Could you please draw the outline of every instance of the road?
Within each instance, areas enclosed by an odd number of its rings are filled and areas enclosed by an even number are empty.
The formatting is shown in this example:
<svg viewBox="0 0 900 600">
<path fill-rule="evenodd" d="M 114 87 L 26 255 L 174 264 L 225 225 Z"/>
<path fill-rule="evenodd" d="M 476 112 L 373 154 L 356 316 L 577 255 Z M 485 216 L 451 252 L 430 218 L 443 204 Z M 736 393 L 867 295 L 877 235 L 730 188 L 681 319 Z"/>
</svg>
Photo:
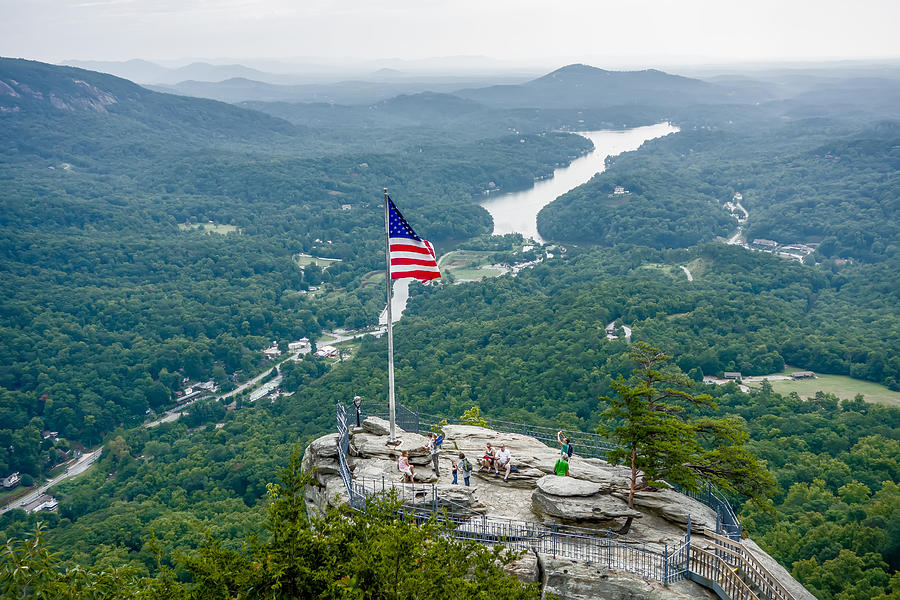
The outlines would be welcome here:
<svg viewBox="0 0 900 600">
<path fill-rule="evenodd" d="M 384 333 L 386 330 L 386 325 L 381 325 L 374 329 L 368 329 L 364 331 L 346 332 L 323 332 L 323 336 L 328 336 L 334 338 L 333 340 L 326 342 L 329 345 L 363 337 L 370 334 L 374 335 L 380 333 Z M 318 341 L 317 345 L 321 343 Z"/>
<path fill-rule="evenodd" d="M 741 237 L 743 234 L 743 227 L 739 226 L 737 230 L 733 236 L 726 241 L 727 245 L 741 245 Z"/>
<path fill-rule="evenodd" d="M 686 276 L 688 281 L 693 281 L 693 278 L 691 273 L 687 267 L 685 266 L 681 266 L 680 268 L 682 269 Z"/>
<path fill-rule="evenodd" d="M 18 498 L 12 505 L 8 505 L 0 509 L 0 514 L 6 512 L 15 508 L 19 508 L 29 504 L 36 500 L 49 489 L 60 482 L 68 478 L 73 477 L 87 470 L 99 457 L 102 452 L 102 448 L 84 454 L 68 467 L 65 472 L 49 480 L 34 490 L 23 496 Z"/>
</svg>

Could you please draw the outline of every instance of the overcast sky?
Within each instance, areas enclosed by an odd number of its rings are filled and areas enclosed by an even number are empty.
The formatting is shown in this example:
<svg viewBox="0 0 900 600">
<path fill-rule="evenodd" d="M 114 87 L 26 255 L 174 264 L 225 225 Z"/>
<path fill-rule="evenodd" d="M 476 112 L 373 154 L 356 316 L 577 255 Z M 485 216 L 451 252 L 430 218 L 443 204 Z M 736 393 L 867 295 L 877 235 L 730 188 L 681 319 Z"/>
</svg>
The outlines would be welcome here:
<svg viewBox="0 0 900 600">
<path fill-rule="evenodd" d="M 68 59 L 123 60 L 134 58 L 162 61 L 204 58 L 292 58 L 357 59 L 479 56 L 544 64 L 576 60 L 604 67 L 800 59 L 900 58 L 900 0 L 881 0 L 365 0 L 0 0 L 0 55 L 58 62 Z"/>
</svg>

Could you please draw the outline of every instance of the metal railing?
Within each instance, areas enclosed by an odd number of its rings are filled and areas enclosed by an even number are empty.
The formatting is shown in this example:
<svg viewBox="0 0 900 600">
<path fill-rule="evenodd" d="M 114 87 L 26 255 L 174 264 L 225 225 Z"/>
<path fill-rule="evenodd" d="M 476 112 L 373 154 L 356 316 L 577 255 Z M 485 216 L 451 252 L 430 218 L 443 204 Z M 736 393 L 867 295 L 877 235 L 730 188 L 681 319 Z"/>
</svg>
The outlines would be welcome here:
<svg viewBox="0 0 900 600">
<path fill-rule="evenodd" d="M 735 569 L 731 568 L 716 552 L 712 552 L 696 547 L 691 547 L 687 578 L 712 589 L 720 596 L 736 600 L 762 600 L 740 576 Z"/>
<path fill-rule="evenodd" d="M 419 414 L 398 403 L 395 406 L 395 422 L 397 426 L 407 432 L 416 433 L 420 432 L 420 423 Z M 385 420 L 389 420 L 389 408 L 387 404 L 373 403 L 367 403 L 360 406 L 358 410 L 360 423 L 368 416 L 373 416 L 381 418 Z M 350 407 L 348 417 L 351 423 L 356 424 L 357 410 L 355 407 Z"/>
<path fill-rule="evenodd" d="M 794 596 L 763 566 L 761 562 L 740 543 L 727 537 L 708 533 L 705 535 L 714 541 L 715 546 L 713 552 L 739 574 L 744 581 L 752 588 L 759 597 L 768 600 L 795 600 Z"/>
<path fill-rule="evenodd" d="M 724 535 L 733 540 L 740 541 L 742 537 L 742 526 L 726 496 L 717 486 L 707 481 L 702 489 L 698 491 L 691 491 L 674 484 L 669 484 L 673 489 L 700 502 L 716 511 L 716 533 Z"/>
<path fill-rule="evenodd" d="M 489 418 L 483 418 L 489 428 L 499 432 L 520 434 L 532 437 L 551 447 L 558 445 L 557 434 L 558 430 L 547 427 L 524 424 Z M 616 445 L 599 434 L 579 431 L 565 433 L 571 440 L 576 453 L 580 456 L 605 459 L 609 451 L 616 449 Z M 429 427 L 440 424 L 445 418 L 438 416 L 421 413 L 419 416 L 423 424 Z M 460 420 L 453 420 L 454 424 L 466 424 Z"/>
</svg>

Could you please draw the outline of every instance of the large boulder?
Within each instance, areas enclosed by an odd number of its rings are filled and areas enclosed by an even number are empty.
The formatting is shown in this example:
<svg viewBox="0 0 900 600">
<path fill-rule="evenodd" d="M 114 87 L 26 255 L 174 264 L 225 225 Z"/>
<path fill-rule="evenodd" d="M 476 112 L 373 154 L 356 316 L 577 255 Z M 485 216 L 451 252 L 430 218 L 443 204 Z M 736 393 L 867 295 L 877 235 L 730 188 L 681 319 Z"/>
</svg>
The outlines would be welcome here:
<svg viewBox="0 0 900 600">
<path fill-rule="evenodd" d="M 562 477 L 554 475 L 548 475 L 543 477 L 536 482 L 536 490 L 548 495 L 568 497 L 577 496 L 592 496 L 600 493 L 603 488 L 601 484 L 572 477 Z"/>
<path fill-rule="evenodd" d="M 387 459 L 397 460 L 403 450 L 407 451 L 411 463 L 422 465 L 429 464 L 431 460 L 427 438 L 418 434 L 398 431 L 397 436 L 401 443 L 396 446 L 387 445 L 388 436 L 369 433 L 356 433 L 350 437 L 350 451 L 351 455 L 364 458 Z"/>
<path fill-rule="evenodd" d="M 386 420 L 378 417 L 368 416 L 362 423 L 362 430 L 365 432 L 380 436 L 390 436 L 390 423 Z"/>
<path fill-rule="evenodd" d="M 549 475 L 538 480 L 537 485 L 532 494 L 532 504 L 536 513 L 570 523 L 593 522 L 606 522 L 622 518 L 643 516 L 640 512 L 629 508 L 626 502 L 608 494 L 601 494 L 603 486 L 597 483 L 578 480 L 570 477 L 559 477 L 555 475 Z"/>
</svg>

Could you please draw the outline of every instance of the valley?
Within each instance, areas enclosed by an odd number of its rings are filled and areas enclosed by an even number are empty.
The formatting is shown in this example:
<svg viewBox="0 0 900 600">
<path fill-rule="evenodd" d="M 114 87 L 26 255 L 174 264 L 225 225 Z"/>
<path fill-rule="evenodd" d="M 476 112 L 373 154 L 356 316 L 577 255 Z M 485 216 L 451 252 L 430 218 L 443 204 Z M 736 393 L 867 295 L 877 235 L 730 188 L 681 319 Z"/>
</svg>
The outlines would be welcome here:
<svg viewBox="0 0 900 600">
<path fill-rule="evenodd" d="M 7 284 L 0 291 L 0 478 L 18 472 L 36 482 L 53 480 L 57 509 L 30 513 L 11 505 L 0 517 L 0 533 L 21 540 L 41 521 L 65 565 L 127 566 L 144 578 L 202 548 L 207 534 L 233 550 L 264 529 L 268 488 L 295 450 L 334 429 L 334 405 L 360 395 L 365 403 L 382 402 L 386 388 L 385 341 L 375 326 L 384 309 L 383 187 L 387 187 L 417 232 L 437 244 L 445 284 L 396 286 L 394 308 L 398 400 L 414 410 L 457 418 L 475 406 L 488 417 L 549 428 L 594 431 L 616 378 L 632 373 L 628 352 L 638 341 L 660 346 L 694 382 L 735 372 L 755 379 L 794 366 L 820 376 L 808 381 L 703 386 L 719 409 L 699 408 L 698 416 L 726 416 L 740 423 L 750 450 L 764 461 L 778 484 L 765 509 L 734 497 L 748 534 L 818 596 L 836 599 L 851 588 L 836 576 L 852 566 L 875 598 L 896 574 L 900 359 L 900 300 L 896 289 L 900 128 L 893 105 L 859 101 L 853 114 L 781 88 L 779 100 L 735 95 L 731 86 L 654 71 L 616 72 L 575 64 L 535 77 L 434 87 L 412 81 L 402 93 L 351 103 L 368 91 L 342 86 L 346 103 L 310 103 L 295 95 L 237 105 L 152 91 L 111 75 L 13 59 L 0 59 L 0 259 Z M 276 375 L 263 352 L 303 338 L 351 349 L 328 359 L 309 353 L 284 362 Z M 178 407 L 189 382 L 214 381 L 217 397 Z M 58 475 L 80 453 L 94 464 L 72 480 Z M 250 388 L 265 381 L 286 394 L 255 402 Z M 148 411 L 163 416 L 144 428 Z"/>
</svg>

